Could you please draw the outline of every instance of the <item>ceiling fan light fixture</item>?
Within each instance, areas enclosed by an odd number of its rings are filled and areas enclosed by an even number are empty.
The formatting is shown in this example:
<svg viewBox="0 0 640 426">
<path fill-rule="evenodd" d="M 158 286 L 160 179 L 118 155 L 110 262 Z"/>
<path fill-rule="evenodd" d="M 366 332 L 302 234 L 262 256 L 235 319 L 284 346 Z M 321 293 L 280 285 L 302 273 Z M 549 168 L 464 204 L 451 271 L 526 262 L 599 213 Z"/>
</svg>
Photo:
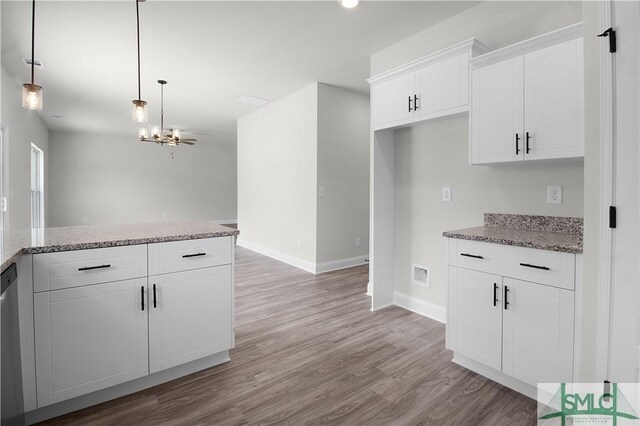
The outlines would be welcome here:
<svg viewBox="0 0 640 426">
<path fill-rule="evenodd" d="M 35 17 L 36 7 L 35 0 L 32 0 L 32 16 L 31 39 L 31 59 L 30 63 L 31 67 L 31 82 L 23 84 L 22 97 L 22 106 L 27 109 L 34 110 L 42 110 L 43 104 L 43 88 L 35 83 L 35 61 L 34 57 L 35 51 Z"/>
<path fill-rule="evenodd" d="M 359 4 L 359 0 L 341 0 L 341 5 L 346 8 L 350 9 L 355 7 Z"/>
<path fill-rule="evenodd" d="M 27 109 L 34 110 L 42 110 L 43 104 L 43 90 L 41 86 L 31 83 L 23 84 L 22 97 L 22 106 Z"/>
<path fill-rule="evenodd" d="M 134 121 L 139 122 L 148 122 L 148 111 L 146 107 L 147 102 L 142 100 L 132 100 L 133 106 L 132 117 Z"/>
</svg>

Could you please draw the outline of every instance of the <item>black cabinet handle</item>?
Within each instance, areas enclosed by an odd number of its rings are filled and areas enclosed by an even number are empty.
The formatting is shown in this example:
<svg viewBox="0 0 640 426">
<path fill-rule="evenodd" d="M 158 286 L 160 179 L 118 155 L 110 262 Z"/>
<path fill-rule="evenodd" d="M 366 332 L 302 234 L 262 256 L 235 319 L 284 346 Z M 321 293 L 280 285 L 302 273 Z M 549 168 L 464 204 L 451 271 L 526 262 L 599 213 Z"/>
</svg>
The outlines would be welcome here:
<svg viewBox="0 0 640 426">
<path fill-rule="evenodd" d="M 494 307 L 497 306 L 497 301 L 498 303 L 497 297 L 497 293 L 498 287 L 497 283 L 494 283 L 493 294 L 493 305 Z"/>
<path fill-rule="evenodd" d="M 520 150 L 519 146 L 519 142 L 520 138 L 518 133 L 515 134 L 515 139 L 516 155 L 519 155 Z"/>
<path fill-rule="evenodd" d="M 157 308 L 157 304 L 156 289 L 156 284 L 153 284 L 153 304 L 154 308 Z"/>
<path fill-rule="evenodd" d="M 411 102 L 412 104 L 412 99 L 410 95 L 408 98 L 408 111 L 410 112 L 412 111 L 412 107 Z"/>
<path fill-rule="evenodd" d="M 144 286 L 142 286 L 141 289 L 141 309 L 143 312 L 145 308 L 144 297 Z"/>
<path fill-rule="evenodd" d="M 520 266 L 532 268 L 544 270 L 550 270 L 550 268 L 543 266 L 534 265 L 526 263 L 520 263 Z"/>
<path fill-rule="evenodd" d="M 418 104 L 419 97 L 418 99 L 417 95 L 414 95 L 414 110 L 417 111 L 419 107 Z"/>
<path fill-rule="evenodd" d="M 204 256 L 208 253 L 202 252 L 201 253 L 191 254 L 184 255 L 181 257 L 186 258 L 196 257 L 203 256 Z"/>
<path fill-rule="evenodd" d="M 530 140 L 530 136 L 529 132 L 526 132 L 526 145 L 525 150 L 526 154 L 529 154 L 530 150 L 530 143 L 529 145 Z"/>
<path fill-rule="evenodd" d="M 508 308 L 509 303 L 508 300 L 508 294 L 509 290 L 507 286 L 505 284 L 504 289 L 504 309 L 507 310 Z"/>
<path fill-rule="evenodd" d="M 484 259 L 484 257 L 479 255 L 475 255 L 466 253 L 460 253 L 461 256 L 473 258 L 480 259 Z"/>
<path fill-rule="evenodd" d="M 78 271 L 85 271 L 98 269 L 109 268 L 112 266 L 109 264 L 103 264 L 105 265 L 94 266 L 78 268 Z"/>
</svg>

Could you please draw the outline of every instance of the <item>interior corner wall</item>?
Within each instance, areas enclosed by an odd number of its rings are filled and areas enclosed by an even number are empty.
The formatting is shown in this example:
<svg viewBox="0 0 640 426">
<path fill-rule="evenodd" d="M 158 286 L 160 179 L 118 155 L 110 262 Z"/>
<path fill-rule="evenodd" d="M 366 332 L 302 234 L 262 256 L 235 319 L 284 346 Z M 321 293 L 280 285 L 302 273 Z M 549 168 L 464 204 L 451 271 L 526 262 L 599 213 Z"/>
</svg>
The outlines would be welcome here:
<svg viewBox="0 0 640 426">
<path fill-rule="evenodd" d="M 44 201 L 45 221 L 45 226 L 49 226 L 50 220 L 50 198 L 48 182 L 50 167 L 49 132 L 37 112 L 22 108 L 22 86 L 2 65 L 1 90 L 2 115 L 0 119 L 0 125 L 5 129 L 4 152 L 4 194 L 8 201 L 8 208 L 3 217 L 5 231 L 22 231 L 31 229 L 31 142 L 43 150 L 45 179 L 44 188 L 45 197 Z"/>
<path fill-rule="evenodd" d="M 50 206 L 50 226 L 98 225 L 185 220 L 214 220 L 222 222 L 235 221 L 237 216 L 236 148 L 232 141 L 216 143 L 200 139 L 193 147 L 185 145 L 174 148 L 139 142 L 135 136 L 105 135 L 71 132 L 51 132 L 49 188 L 53 202 Z"/>
<path fill-rule="evenodd" d="M 270 103 L 243 117 L 238 120 L 238 226 L 241 231 L 238 243 L 276 258 L 292 260 L 311 269 L 316 264 L 317 172 L 317 128 L 318 84 L 313 84 Z"/>
<path fill-rule="evenodd" d="M 510 164 L 495 166 L 471 166 L 468 162 L 468 115 L 396 130 L 396 168 L 395 291 L 444 307 L 446 299 L 446 263 L 443 231 L 482 225 L 484 212 L 513 213 L 583 217 L 584 179 L 584 164 L 579 160 L 546 163 Z M 582 17 L 582 4 L 578 2 L 515 2 L 483 2 L 378 53 L 371 56 L 371 75 L 377 74 L 463 40 L 474 37 L 494 48 L 502 47 L 581 21 Z M 432 276 L 430 288 L 412 283 L 410 276 L 412 263 L 431 267 Z M 546 203 L 546 185 L 563 185 L 563 205 L 551 205 Z M 441 187 L 452 187 L 452 202 L 442 202 Z"/>
<path fill-rule="evenodd" d="M 317 263 L 321 264 L 352 259 L 368 257 L 369 241 L 369 97 L 333 86 L 322 84 L 318 85 L 318 191 L 322 186 L 324 194 L 318 196 L 317 239 Z M 360 246 L 355 246 L 358 237 Z"/>
</svg>

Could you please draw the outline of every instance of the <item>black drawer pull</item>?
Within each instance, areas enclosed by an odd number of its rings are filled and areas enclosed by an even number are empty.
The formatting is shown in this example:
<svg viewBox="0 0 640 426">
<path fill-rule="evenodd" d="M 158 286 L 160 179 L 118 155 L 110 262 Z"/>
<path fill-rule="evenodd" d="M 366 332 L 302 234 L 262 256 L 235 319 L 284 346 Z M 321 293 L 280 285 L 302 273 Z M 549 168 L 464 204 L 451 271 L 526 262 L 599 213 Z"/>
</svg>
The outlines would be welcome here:
<svg viewBox="0 0 640 426">
<path fill-rule="evenodd" d="M 549 270 L 551 269 L 545 266 L 541 266 L 524 263 L 520 263 L 520 266 L 532 268 L 543 270 Z"/>
<path fill-rule="evenodd" d="M 205 256 L 207 254 L 203 252 L 202 253 L 190 254 L 184 255 L 181 257 L 186 258 L 197 257 L 201 256 Z"/>
<path fill-rule="evenodd" d="M 479 255 L 475 255 L 466 253 L 460 253 L 461 256 L 473 258 L 480 259 L 484 259 L 484 257 Z"/>
<path fill-rule="evenodd" d="M 144 295 L 144 286 L 142 286 L 141 289 L 141 309 L 143 312 L 145 308 Z"/>
<path fill-rule="evenodd" d="M 156 284 L 153 284 L 153 304 L 154 308 L 157 308 L 157 304 L 156 289 Z"/>
<path fill-rule="evenodd" d="M 526 154 L 529 154 L 530 152 L 530 148 L 529 144 L 530 140 L 530 136 L 529 132 L 526 132 L 526 145 L 525 150 Z"/>
<path fill-rule="evenodd" d="M 507 310 L 510 303 L 508 301 L 508 294 L 509 290 L 507 286 L 505 284 L 504 289 L 504 309 Z"/>
<path fill-rule="evenodd" d="M 520 150 L 519 145 L 519 140 L 520 138 L 518 133 L 516 133 L 515 136 L 515 144 L 516 150 L 515 148 L 516 155 L 519 155 Z"/>
<path fill-rule="evenodd" d="M 105 265 L 94 266 L 78 268 L 78 271 L 85 271 L 99 269 L 109 268 L 112 266 L 109 264 L 103 264 Z"/>
<path fill-rule="evenodd" d="M 497 297 L 497 293 L 498 287 L 497 283 L 494 283 L 493 296 L 493 305 L 494 307 L 497 306 L 497 301 L 498 303 Z"/>
</svg>

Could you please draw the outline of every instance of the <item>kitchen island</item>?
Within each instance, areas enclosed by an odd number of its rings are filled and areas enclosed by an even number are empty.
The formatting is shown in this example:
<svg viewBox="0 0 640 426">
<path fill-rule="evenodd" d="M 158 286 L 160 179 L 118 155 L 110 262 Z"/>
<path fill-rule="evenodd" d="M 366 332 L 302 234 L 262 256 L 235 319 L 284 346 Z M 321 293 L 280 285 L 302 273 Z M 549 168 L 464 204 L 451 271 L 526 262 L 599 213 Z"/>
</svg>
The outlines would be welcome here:
<svg viewBox="0 0 640 426">
<path fill-rule="evenodd" d="M 6 251 L 2 255 L 2 269 L 16 262 L 18 267 L 20 338 L 24 402 L 27 422 L 36 422 L 144 389 L 228 361 L 228 350 L 234 347 L 233 318 L 233 295 L 235 238 L 239 231 L 208 221 L 55 228 L 36 230 L 28 234 L 4 235 Z"/>
</svg>

